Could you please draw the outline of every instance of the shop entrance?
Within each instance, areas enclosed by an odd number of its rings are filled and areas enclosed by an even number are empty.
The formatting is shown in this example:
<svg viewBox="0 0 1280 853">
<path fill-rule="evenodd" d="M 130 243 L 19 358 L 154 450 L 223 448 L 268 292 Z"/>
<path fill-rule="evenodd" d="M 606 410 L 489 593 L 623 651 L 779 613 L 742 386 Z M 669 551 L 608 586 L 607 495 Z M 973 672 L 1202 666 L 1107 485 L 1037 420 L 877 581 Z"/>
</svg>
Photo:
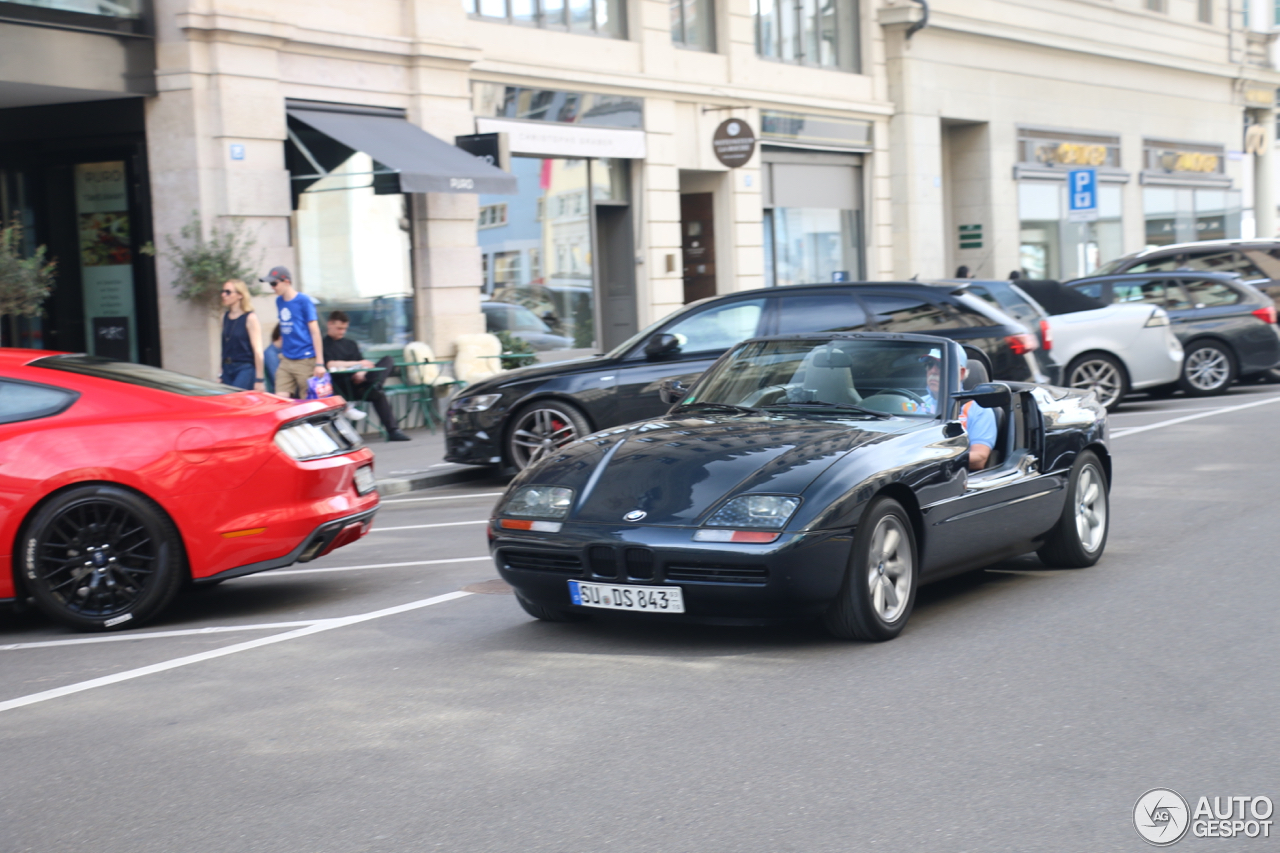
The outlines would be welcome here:
<svg viewBox="0 0 1280 853">
<path fill-rule="evenodd" d="M 684 304 L 716 295 L 716 274 L 714 212 L 714 194 L 710 192 L 681 194 L 681 213 L 683 269 Z"/>
<path fill-rule="evenodd" d="M 154 266 L 138 249 L 152 241 L 141 99 L 0 110 L 0 218 L 22 223 L 26 252 L 42 244 L 57 264 L 54 290 L 39 318 L 0 317 L 0 345 L 80 352 L 159 365 L 159 335 Z"/>
</svg>

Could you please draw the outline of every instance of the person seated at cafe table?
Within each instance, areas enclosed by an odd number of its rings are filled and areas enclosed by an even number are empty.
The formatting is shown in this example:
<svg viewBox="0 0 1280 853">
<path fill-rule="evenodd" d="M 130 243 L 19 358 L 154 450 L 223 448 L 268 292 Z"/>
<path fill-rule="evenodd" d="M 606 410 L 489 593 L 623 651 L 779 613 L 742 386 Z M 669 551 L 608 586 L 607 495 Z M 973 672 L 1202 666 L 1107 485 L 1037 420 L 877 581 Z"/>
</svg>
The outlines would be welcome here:
<svg viewBox="0 0 1280 853">
<path fill-rule="evenodd" d="M 389 368 L 395 365 L 390 356 L 385 356 L 376 363 L 364 358 L 358 344 L 345 336 L 350 324 L 349 316 L 344 311 L 336 310 L 329 313 L 326 325 L 327 333 L 322 341 L 324 362 L 333 382 L 334 391 L 349 401 L 363 399 L 370 403 L 380 419 L 390 441 L 407 441 L 411 438 L 398 428 L 397 420 L 381 387 Z M 361 413 L 349 404 L 348 412 L 356 417 L 364 417 Z"/>
</svg>

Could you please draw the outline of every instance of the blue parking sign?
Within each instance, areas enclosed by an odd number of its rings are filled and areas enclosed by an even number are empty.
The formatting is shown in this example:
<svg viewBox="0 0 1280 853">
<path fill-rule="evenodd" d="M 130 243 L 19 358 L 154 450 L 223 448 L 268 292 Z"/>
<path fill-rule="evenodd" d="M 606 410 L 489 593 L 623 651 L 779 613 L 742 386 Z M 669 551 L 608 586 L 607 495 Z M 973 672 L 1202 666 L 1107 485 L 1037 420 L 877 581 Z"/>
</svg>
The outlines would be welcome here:
<svg viewBox="0 0 1280 853">
<path fill-rule="evenodd" d="M 1094 169 L 1069 170 L 1067 177 L 1068 183 L 1068 200 L 1069 204 L 1068 219 L 1075 222 L 1094 221 L 1098 218 L 1097 201 L 1097 175 Z"/>
</svg>

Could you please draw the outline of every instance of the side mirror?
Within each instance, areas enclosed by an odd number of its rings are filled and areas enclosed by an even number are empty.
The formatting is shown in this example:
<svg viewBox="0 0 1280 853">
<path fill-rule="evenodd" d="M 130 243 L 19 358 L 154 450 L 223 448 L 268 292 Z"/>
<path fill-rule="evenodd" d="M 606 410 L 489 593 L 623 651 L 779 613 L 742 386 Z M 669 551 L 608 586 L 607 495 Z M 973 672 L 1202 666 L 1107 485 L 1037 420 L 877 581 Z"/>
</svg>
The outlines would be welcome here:
<svg viewBox="0 0 1280 853">
<path fill-rule="evenodd" d="M 646 344 L 644 350 L 646 357 L 650 359 L 655 359 L 678 352 L 681 346 L 680 340 L 676 335 L 664 334 L 653 335 Z"/>
<path fill-rule="evenodd" d="M 984 383 L 976 386 L 971 390 L 955 395 L 955 399 L 962 400 L 971 400 L 983 408 L 1001 408 L 1010 409 L 1012 402 L 1012 391 L 1007 385 L 993 383 Z"/>
<path fill-rule="evenodd" d="M 669 406 L 677 404 L 687 396 L 691 386 L 678 377 L 673 377 L 661 381 L 659 388 L 659 395 L 664 404 Z"/>
</svg>

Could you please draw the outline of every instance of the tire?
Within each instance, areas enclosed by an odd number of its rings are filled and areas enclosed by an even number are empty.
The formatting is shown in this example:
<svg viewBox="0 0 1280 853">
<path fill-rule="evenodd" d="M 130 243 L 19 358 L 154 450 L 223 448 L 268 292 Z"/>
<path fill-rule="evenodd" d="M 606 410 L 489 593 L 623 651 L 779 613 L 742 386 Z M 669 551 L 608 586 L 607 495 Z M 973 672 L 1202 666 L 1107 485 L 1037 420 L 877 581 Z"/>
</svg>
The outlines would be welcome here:
<svg viewBox="0 0 1280 853">
<path fill-rule="evenodd" d="M 1065 376 L 1065 384 L 1073 388 L 1094 391 L 1100 403 L 1109 412 L 1115 411 L 1129 391 L 1126 371 L 1117 358 L 1104 353 L 1088 353 L 1073 360 L 1068 367 Z"/>
<path fill-rule="evenodd" d="M 1053 568 L 1085 568 L 1095 565 L 1104 551 L 1109 530 L 1109 495 L 1104 466 L 1093 451 L 1084 451 L 1078 457 L 1070 475 L 1067 491 L 1067 498 L 1061 517 L 1046 541 L 1037 553 L 1043 563 Z"/>
<path fill-rule="evenodd" d="M 541 605 L 530 601 L 516 592 L 515 597 L 522 608 L 531 616 L 541 621 L 565 623 L 586 621 L 589 617 L 585 614 L 565 609 Z"/>
<path fill-rule="evenodd" d="M 1204 340 L 1191 343 L 1187 346 L 1181 375 L 1177 385 L 1189 396 L 1210 396 L 1223 394 L 1229 389 L 1236 376 L 1236 361 L 1230 350 L 1225 345 L 1212 341 Z"/>
<path fill-rule="evenodd" d="M 22 567 L 25 586 L 40 608 L 52 618 L 79 630 L 101 631 L 137 627 L 161 612 L 177 592 L 187 574 L 181 540 L 174 524 L 156 504 L 135 493 L 115 486 L 95 485 L 69 489 L 42 506 L 26 525 L 22 541 Z"/>
<path fill-rule="evenodd" d="M 507 459 L 516 470 L 521 470 L 549 455 L 565 445 L 590 433 L 590 428 L 584 415 L 575 406 L 556 400 L 546 400 L 532 403 L 518 410 L 512 418 L 505 442 Z"/>
<path fill-rule="evenodd" d="M 870 641 L 892 640 L 902 632 L 914 606 L 918 577 L 917 548 L 911 522 L 902 505 L 892 498 L 882 497 L 874 500 L 865 510 L 854 537 L 853 551 L 841 590 L 823 618 L 824 628 L 836 638 Z"/>
</svg>

